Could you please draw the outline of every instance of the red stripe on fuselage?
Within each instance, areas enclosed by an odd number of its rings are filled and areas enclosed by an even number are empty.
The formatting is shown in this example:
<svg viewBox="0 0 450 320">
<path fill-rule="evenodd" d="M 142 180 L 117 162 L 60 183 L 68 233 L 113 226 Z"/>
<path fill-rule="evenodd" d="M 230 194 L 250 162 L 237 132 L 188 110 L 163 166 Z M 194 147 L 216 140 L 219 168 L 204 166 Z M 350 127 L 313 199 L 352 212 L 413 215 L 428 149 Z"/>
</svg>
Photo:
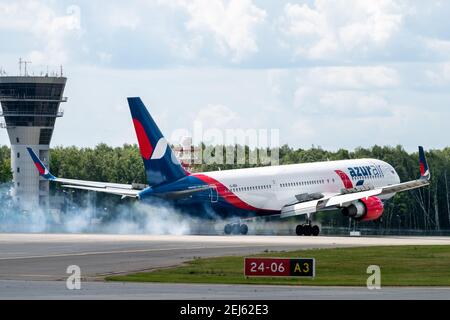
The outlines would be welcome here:
<svg viewBox="0 0 450 320">
<path fill-rule="evenodd" d="M 227 188 L 227 187 L 218 181 L 204 174 L 191 174 L 195 177 L 210 185 L 215 186 L 219 195 L 226 201 L 236 207 L 242 209 L 256 211 L 267 211 L 265 210 L 256 208 L 244 202 Z"/>
<path fill-rule="evenodd" d="M 353 184 L 351 180 L 346 173 L 340 170 L 335 170 L 335 171 L 339 176 L 341 179 L 343 183 L 345 188 L 348 189 L 353 188 Z"/>
</svg>

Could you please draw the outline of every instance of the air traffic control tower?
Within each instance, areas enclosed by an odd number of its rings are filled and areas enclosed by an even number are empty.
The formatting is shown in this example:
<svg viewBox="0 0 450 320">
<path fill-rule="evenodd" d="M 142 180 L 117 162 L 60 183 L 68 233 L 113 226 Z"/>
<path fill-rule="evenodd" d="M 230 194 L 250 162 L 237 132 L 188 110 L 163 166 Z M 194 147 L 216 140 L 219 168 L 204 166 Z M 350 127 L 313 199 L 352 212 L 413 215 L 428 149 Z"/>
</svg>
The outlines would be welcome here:
<svg viewBox="0 0 450 320">
<path fill-rule="evenodd" d="M 26 208 L 47 207 L 49 202 L 49 182 L 40 177 L 25 147 L 31 147 L 34 151 L 47 166 L 49 165 L 49 146 L 53 132 L 56 118 L 62 116 L 63 112 L 59 109 L 60 103 L 68 101 L 63 95 L 67 78 L 60 75 L 28 76 L 25 70 L 25 75 L 15 76 L 0 76 L 0 97 L 1 107 L 0 116 L 4 118 L 4 122 L 0 122 L 0 126 L 7 129 L 11 145 L 11 165 L 14 183 L 13 198 Z"/>
</svg>

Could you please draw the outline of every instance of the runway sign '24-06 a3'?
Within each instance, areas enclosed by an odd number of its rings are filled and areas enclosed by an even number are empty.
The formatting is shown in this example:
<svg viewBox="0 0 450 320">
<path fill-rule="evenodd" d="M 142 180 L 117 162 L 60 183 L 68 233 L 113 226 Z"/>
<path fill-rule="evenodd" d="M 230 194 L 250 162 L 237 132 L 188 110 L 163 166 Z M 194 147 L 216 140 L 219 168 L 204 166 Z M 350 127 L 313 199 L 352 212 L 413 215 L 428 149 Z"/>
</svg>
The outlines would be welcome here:
<svg viewBox="0 0 450 320">
<path fill-rule="evenodd" d="M 245 258 L 245 277 L 258 276 L 267 276 L 271 277 L 275 276 L 286 277 L 315 277 L 315 262 L 314 258 Z"/>
</svg>

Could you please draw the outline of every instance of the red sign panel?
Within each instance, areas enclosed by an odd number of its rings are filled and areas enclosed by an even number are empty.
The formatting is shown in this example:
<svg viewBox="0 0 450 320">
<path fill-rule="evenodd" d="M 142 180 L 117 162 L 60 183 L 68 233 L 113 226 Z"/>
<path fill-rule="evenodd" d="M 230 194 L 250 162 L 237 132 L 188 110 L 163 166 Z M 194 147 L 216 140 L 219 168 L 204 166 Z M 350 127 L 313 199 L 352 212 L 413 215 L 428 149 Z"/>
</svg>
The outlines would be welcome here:
<svg viewBox="0 0 450 320">
<path fill-rule="evenodd" d="M 245 258 L 245 276 L 279 276 L 290 277 L 294 276 L 307 277 L 315 277 L 315 264 L 313 258 L 297 258 L 293 259 L 287 258 Z"/>
</svg>

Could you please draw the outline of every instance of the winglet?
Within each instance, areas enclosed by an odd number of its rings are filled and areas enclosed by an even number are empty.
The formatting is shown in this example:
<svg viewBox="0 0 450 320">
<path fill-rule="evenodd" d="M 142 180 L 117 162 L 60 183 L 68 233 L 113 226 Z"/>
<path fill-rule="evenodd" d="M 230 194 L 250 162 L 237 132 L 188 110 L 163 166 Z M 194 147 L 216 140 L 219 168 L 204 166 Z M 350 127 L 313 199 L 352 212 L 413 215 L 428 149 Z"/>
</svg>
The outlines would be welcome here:
<svg viewBox="0 0 450 320">
<path fill-rule="evenodd" d="M 424 150 L 422 146 L 419 146 L 419 159 L 420 171 L 421 179 L 425 179 L 429 180 L 431 176 L 428 164 L 426 158 Z"/>
<path fill-rule="evenodd" d="M 48 180 L 52 180 L 56 179 L 55 176 L 52 175 L 42 162 L 37 156 L 34 152 L 30 147 L 27 147 L 27 149 L 38 171 L 40 175 L 41 176 Z"/>
</svg>

